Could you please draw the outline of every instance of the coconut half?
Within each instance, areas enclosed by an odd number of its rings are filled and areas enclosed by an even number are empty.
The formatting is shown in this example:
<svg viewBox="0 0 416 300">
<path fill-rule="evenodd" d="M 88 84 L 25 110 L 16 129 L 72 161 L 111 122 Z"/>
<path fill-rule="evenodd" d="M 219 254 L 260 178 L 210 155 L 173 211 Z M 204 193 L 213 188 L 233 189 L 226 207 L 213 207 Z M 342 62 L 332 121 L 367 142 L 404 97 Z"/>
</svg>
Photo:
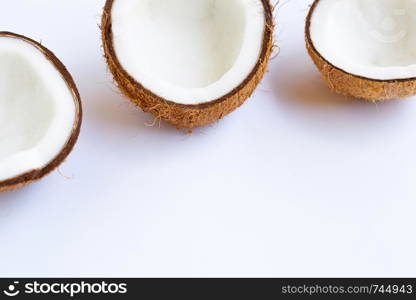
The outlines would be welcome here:
<svg viewBox="0 0 416 300">
<path fill-rule="evenodd" d="M 218 120 L 238 107 L 250 96 L 264 75 L 272 51 L 273 35 L 272 8 L 268 0 L 140 0 L 107 0 L 102 19 L 102 35 L 105 54 L 110 70 L 120 88 L 131 101 L 137 104 L 146 112 L 152 113 L 156 118 L 170 122 L 178 127 L 189 128 L 205 125 Z"/>
<path fill-rule="evenodd" d="M 60 165 L 72 150 L 79 134 L 82 116 L 80 97 L 74 82 L 64 65 L 57 59 L 53 53 L 38 43 L 26 37 L 8 32 L 0 32 L 0 192 L 9 191 L 23 186 L 40 179 Z"/>
<path fill-rule="evenodd" d="M 316 65 L 331 88 L 341 94 L 373 101 L 380 101 L 416 95 L 416 2 L 412 0 L 315 0 L 308 15 L 306 25 L 306 40 L 308 51 Z"/>
</svg>

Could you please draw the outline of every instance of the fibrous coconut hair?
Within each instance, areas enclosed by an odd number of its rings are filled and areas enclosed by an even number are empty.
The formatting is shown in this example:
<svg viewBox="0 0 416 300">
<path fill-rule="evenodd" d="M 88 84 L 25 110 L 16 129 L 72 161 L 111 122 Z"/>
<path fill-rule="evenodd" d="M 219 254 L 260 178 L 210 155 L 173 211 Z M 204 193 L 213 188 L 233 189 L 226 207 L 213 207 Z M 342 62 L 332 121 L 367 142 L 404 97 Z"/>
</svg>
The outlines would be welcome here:
<svg viewBox="0 0 416 300">
<path fill-rule="evenodd" d="M 0 181 L 0 192 L 8 192 L 22 187 L 43 178 L 57 168 L 67 157 L 73 149 L 79 135 L 82 121 L 82 106 L 79 92 L 72 77 L 66 68 L 52 52 L 37 42 L 31 39 L 21 35 L 9 32 L 0 32 L 0 38 L 6 37 L 23 41 L 34 47 L 44 55 L 44 56 L 62 76 L 62 78 L 65 82 L 73 98 L 75 110 L 75 120 L 72 129 L 66 142 L 59 153 L 54 157 L 45 165 L 39 168 L 30 170 L 16 176 Z"/>
<path fill-rule="evenodd" d="M 309 54 L 317 67 L 321 73 L 323 78 L 330 88 L 337 93 L 344 95 L 371 101 L 384 101 L 399 98 L 404 98 L 412 96 L 416 94 L 416 78 L 382 79 L 371 78 L 366 76 L 351 73 L 342 69 L 340 66 L 336 66 L 323 56 L 317 49 L 311 34 L 312 19 L 318 6 L 323 0 L 315 0 L 310 9 L 306 22 L 305 34 L 306 38 L 306 46 Z"/>
<path fill-rule="evenodd" d="M 261 0 L 265 14 L 265 26 L 260 56 L 254 68 L 245 80 L 230 92 L 222 97 L 205 103 L 197 104 L 183 104 L 175 102 L 174 99 L 165 99 L 145 87 L 128 73 L 121 64 L 116 53 L 113 40 L 112 23 L 112 9 L 113 5 L 116 0 L 107 0 L 102 18 L 102 37 L 105 56 L 109 68 L 120 90 L 134 103 L 140 107 L 144 112 L 148 112 L 154 115 L 157 119 L 165 121 L 175 125 L 179 128 L 192 128 L 209 124 L 218 120 L 233 111 L 245 102 L 251 95 L 265 74 L 273 47 L 273 31 L 274 25 L 273 20 L 272 7 L 269 0 Z"/>
</svg>

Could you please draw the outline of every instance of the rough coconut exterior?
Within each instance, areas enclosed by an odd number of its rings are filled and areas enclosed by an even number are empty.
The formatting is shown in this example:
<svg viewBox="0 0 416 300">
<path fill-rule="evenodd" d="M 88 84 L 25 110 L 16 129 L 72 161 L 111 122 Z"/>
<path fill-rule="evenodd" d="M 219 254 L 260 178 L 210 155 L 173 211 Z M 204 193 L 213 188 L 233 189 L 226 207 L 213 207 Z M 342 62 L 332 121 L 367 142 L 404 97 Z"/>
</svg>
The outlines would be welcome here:
<svg viewBox="0 0 416 300">
<path fill-rule="evenodd" d="M 196 105 L 189 105 L 179 104 L 167 99 L 162 98 L 152 92 L 144 87 L 127 73 L 121 65 L 116 55 L 113 44 L 111 12 L 114 0 L 107 0 L 102 18 L 102 34 L 103 46 L 108 66 L 119 88 L 130 100 L 141 108 L 144 112 L 148 112 L 152 114 L 159 120 L 166 121 L 180 128 L 193 128 L 206 125 L 215 122 L 236 109 L 244 103 L 246 99 L 250 97 L 262 79 L 267 70 L 268 63 L 273 49 L 273 32 L 274 28 L 273 15 L 273 8 L 268 0 L 262 0 L 265 12 L 266 23 L 261 54 L 259 59 L 255 67 L 245 81 L 228 94 L 219 99 L 207 103 Z"/>
<path fill-rule="evenodd" d="M 73 97 L 76 110 L 76 118 L 70 137 L 61 151 L 48 165 L 40 169 L 33 170 L 13 178 L 4 181 L 0 181 L 0 192 L 6 192 L 18 189 L 41 179 L 56 169 L 67 157 L 73 149 L 79 135 L 82 121 L 82 108 L 80 95 L 72 77 L 66 68 L 52 52 L 37 42 L 24 36 L 9 32 L 0 32 L 0 37 L 11 37 L 23 40 L 31 44 L 44 54 L 46 58 L 50 61 L 61 74 L 73 94 Z"/>
<path fill-rule="evenodd" d="M 377 101 L 383 101 L 400 98 L 405 98 L 416 95 L 416 78 L 403 79 L 397 80 L 377 80 L 354 75 L 344 71 L 341 69 L 336 67 L 326 60 L 316 49 L 311 38 L 310 29 L 311 21 L 314 11 L 320 0 L 315 0 L 309 12 L 306 23 L 306 30 L 305 30 L 307 50 L 313 61 L 321 73 L 323 78 L 330 88 L 334 91 L 345 96 L 349 96 L 374 102 Z"/>
</svg>

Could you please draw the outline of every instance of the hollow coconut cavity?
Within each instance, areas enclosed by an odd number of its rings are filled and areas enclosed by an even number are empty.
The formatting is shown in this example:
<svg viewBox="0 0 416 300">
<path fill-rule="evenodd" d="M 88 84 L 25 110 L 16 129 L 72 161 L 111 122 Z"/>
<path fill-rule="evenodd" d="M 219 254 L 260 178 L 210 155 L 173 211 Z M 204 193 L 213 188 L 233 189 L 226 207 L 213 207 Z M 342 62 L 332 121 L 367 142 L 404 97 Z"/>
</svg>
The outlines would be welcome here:
<svg viewBox="0 0 416 300">
<path fill-rule="evenodd" d="M 179 127 L 191 128 L 208 124 L 221 118 L 241 105 L 252 93 L 264 75 L 272 49 L 273 23 L 272 8 L 268 0 L 229 0 L 225 1 L 209 0 L 107 0 L 102 20 L 102 33 L 105 55 L 110 69 L 120 88 L 130 100 L 139 105 L 144 111 L 152 113 L 156 118 L 170 122 Z"/>
<path fill-rule="evenodd" d="M 306 40 L 308 51 L 326 81 L 332 89 L 341 94 L 373 101 L 379 101 L 412 96 L 416 94 L 416 2 L 412 0 L 315 0 L 308 15 L 306 25 Z"/>
<path fill-rule="evenodd" d="M 0 193 L 18 188 L 40 179 L 53 170 L 64 160 L 71 151 L 77 139 L 80 128 L 82 115 L 80 99 L 77 89 L 70 75 L 62 63 L 56 58 L 54 54 L 38 43 L 26 37 L 7 32 L 0 32 L 0 175 Z"/>
</svg>

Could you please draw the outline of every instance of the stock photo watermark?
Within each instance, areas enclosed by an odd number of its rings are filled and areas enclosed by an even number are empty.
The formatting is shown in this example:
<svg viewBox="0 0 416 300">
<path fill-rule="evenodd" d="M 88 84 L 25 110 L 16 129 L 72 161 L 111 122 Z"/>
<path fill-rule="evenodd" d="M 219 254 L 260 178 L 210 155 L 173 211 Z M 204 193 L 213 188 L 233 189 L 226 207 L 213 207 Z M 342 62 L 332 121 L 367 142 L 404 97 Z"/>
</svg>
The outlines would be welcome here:
<svg viewBox="0 0 416 300">
<path fill-rule="evenodd" d="M 382 16 L 374 26 L 370 26 L 370 33 L 373 38 L 379 42 L 386 43 L 397 43 L 404 39 L 407 36 L 408 32 L 406 25 L 407 19 L 411 16 L 408 16 L 408 10 L 405 8 L 395 8 L 390 11 Z"/>
<path fill-rule="evenodd" d="M 35 280 L 35 281 L 26 282 L 22 283 L 18 281 L 9 284 L 3 291 L 4 296 L 13 297 L 23 294 L 27 296 L 34 295 L 45 295 L 49 294 L 70 296 L 71 298 L 77 295 L 117 294 L 127 294 L 127 283 L 109 283 L 104 281 L 93 283 L 83 281 L 77 282 L 44 282 Z"/>
</svg>

